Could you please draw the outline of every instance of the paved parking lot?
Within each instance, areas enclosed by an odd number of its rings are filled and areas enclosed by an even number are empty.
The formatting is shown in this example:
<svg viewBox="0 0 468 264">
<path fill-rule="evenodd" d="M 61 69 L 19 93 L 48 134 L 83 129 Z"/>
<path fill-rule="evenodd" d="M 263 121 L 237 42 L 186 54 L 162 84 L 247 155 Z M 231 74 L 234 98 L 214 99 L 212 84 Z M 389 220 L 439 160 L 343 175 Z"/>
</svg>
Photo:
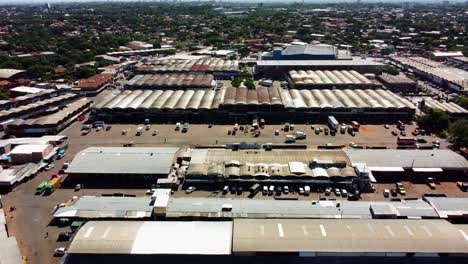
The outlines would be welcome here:
<svg viewBox="0 0 468 264">
<path fill-rule="evenodd" d="M 305 144 L 312 148 L 329 143 L 348 146 L 350 142 L 365 146 L 387 146 L 392 148 L 396 147 L 396 137 L 390 134 L 392 130 L 397 130 L 393 125 L 390 129 L 386 129 L 381 125 L 368 125 L 362 126 L 360 132 L 353 136 L 339 133 L 335 136 L 315 135 L 310 125 L 296 125 L 294 131 L 286 132 L 281 131 L 282 125 L 267 125 L 262 131 L 258 138 L 249 133 L 238 133 L 233 136 L 227 133 L 234 126 L 216 125 L 210 128 L 206 125 L 191 125 L 187 134 L 175 130 L 175 125 L 151 125 L 150 130 L 145 130 L 141 136 L 136 136 L 137 127 L 143 125 L 113 125 L 110 131 L 94 131 L 82 137 L 80 130 L 83 122 L 76 122 L 69 127 L 62 133 L 69 137 L 69 148 L 64 158 L 54 162 L 55 168 L 50 171 L 40 173 L 34 178 L 22 184 L 9 193 L 2 196 L 2 202 L 6 211 L 8 228 L 10 234 L 17 237 L 22 254 L 28 257 L 30 263 L 59 263 L 60 259 L 53 256 L 53 251 L 56 247 L 63 246 L 67 247 L 69 242 L 56 242 L 59 232 L 69 231 L 69 227 L 58 227 L 50 225 L 52 208 L 56 205 L 65 202 L 74 196 L 93 195 L 99 196 L 103 194 L 118 192 L 140 196 L 144 196 L 146 189 L 90 189 L 84 188 L 78 192 L 68 188 L 60 188 L 48 196 L 35 196 L 35 188 L 41 182 L 49 179 L 51 174 L 57 172 L 64 162 L 71 160 L 78 151 L 91 146 L 121 146 L 133 141 L 136 146 L 177 146 L 200 145 L 218 145 L 237 142 L 276 143 L 284 143 L 284 136 L 302 129 L 307 134 L 307 138 L 296 143 Z M 423 193 L 438 192 L 446 193 L 452 196 L 467 196 L 467 194 L 460 192 L 454 183 L 443 183 L 433 192 L 424 184 L 415 185 L 408 183 L 404 183 L 408 191 L 407 197 L 420 197 Z M 197 191 L 189 195 L 182 190 L 175 193 L 176 196 L 203 197 L 225 197 L 220 193 Z M 375 200 L 389 199 L 382 196 L 382 191 L 389 186 L 377 184 L 376 188 L 377 192 L 373 194 L 363 194 L 362 199 Z M 316 200 L 322 197 L 344 199 L 333 194 L 327 197 L 323 194 L 313 193 L 308 196 L 300 196 L 295 191 L 286 196 L 301 199 L 312 199 Z M 246 198 L 249 193 L 245 192 L 241 195 L 228 194 L 224 196 Z M 263 196 L 260 192 L 254 199 L 273 199 L 273 196 Z M 439 138 L 442 143 L 440 148 L 444 148 L 448 145 Z M 414 126 L 407 127 L 408 133 L 413 130 Z M 280 130 L 280 135 L 274 136 L 275 130 Z M 10 206 L 15 206 L 16 210 L 9 212 Z M 122 135 L 122 130 L 128 130 L 127 135 Z M 326 128 L 324 124 L 312 126 Z M 153 130 L 158 130 L 158 134 L 153 136 Z M 435 137 L 424 137 L 431 141 Z"/>
</svg>

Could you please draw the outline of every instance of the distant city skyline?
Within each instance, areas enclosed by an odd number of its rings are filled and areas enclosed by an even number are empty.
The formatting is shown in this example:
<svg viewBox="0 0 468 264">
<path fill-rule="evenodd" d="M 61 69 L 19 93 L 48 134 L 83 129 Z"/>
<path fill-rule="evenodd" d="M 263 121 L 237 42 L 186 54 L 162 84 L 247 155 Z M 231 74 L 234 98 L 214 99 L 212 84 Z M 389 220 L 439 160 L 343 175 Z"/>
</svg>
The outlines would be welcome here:
<svg viewBox="0 0 468 264">
<path fill-rule="evenodd" d="M 60 3 L 101 2 L 222 2 L 245 3 L 261 3 L 292 3 L 296 2 L 313 3 L 343 3 L 358 2 L 358 0 L 0 0 L 0 4 L 29 4 L 52 3 Z M 401 3 L 406 2 L 429 3 L 439 3 L 441 4 L 446 1 L 432 0 L 360 0 L 359 3 L 376 3 L 380 2 L 385 3 Z M 465 3 L 465 0 L 450 0 L 449 3 Z"/>
</svg>

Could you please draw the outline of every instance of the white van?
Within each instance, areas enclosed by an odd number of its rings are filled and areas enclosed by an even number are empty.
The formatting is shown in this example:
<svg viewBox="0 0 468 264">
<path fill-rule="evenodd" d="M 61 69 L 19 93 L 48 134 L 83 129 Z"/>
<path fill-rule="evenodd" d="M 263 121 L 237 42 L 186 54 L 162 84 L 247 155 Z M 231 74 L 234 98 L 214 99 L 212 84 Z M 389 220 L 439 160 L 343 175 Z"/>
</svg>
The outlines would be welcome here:
<svg viewBox="0 0 468 264">
<path fill-rule="evenodd" d="M 285 138 L 285 143 L 294 143 L 296 140 L 295 136 L 291 135 L 286 135 Z"/>
<path fill-rule="evenodd" d="M 143 127 L 138 127 L 137 130 L 136 135 L 138 136 L 142 135 L 143 131 Z"/>
</svg>

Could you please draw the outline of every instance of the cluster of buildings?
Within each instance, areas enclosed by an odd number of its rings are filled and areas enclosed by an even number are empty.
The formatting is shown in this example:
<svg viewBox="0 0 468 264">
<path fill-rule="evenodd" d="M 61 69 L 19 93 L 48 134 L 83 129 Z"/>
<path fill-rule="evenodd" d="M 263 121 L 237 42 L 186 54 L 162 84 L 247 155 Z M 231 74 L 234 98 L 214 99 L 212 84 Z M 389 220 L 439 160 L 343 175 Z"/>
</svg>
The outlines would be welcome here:
<svg viewBox="0 0 468 264">
<path fill-rule="evenodd" d="M 2 165 L 2 169 L 0 169 L 0 188 L 3 190 L 8 190 L 25 180 L 33 177 L 40 171 L 45 168 L 48 164 L 59 152 L 61 150 L 66 148 L 68 144 L 67 137 L 63 136 L 44 136 L 42 137 L 33 137 L 13 138 L 2 140 L 0 140 L 0 162 Z"/>
<path fill-rule="evenodd" d="M 410 71 L 419 76 L 423 77 L 436 83 L 440 85 L 456 92 L 463 93 L 467 90 L 468 84 L 468 72 L 454 67 L 448 66 L 440 62 L 431 60 L 421 57 L 391 57 L 390 59 L 399 66 L 405 69 Z"/>
</svg>

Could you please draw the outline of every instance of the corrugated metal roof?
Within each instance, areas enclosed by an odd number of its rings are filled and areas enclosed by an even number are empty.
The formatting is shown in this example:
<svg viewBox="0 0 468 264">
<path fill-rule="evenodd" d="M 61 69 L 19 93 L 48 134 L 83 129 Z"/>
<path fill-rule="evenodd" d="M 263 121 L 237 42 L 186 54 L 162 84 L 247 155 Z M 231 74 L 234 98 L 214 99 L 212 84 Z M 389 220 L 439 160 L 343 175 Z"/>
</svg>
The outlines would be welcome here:
<svg viewBox="0 0 468 264">
<path fill-rule="evenodd" d="M 150 198 L 124 197 L 105 197 L 83 196 L 71 205 L 60 208 L 54 213 L 54 217 L 58 218 L 63 217 L 73 217 L 89 219 L 106 218 L 126 218 L 130 219 L 147 218 L 151 217 L 153 208 L 150 204 L 151 200 Z"/>
<path fill-rule="evenodd" d="M 175 154 L 179 148 L 137 147 L 128 148 L 120 147 L 91 147 L 77 153 L 67 170 L 67 173 L 74 174 L 135 174 L 148 175 L 161 174 L 165 174 L 169 173 Z"/>
<path fill-rule="evenodd" d="M 365 253 L 468 253 L 468 244 L 465 237 L 458 230 L 456 226 L 442 220 L 376 220 L 336 219 L 330 220 L 318 219 L 234 219 L 233 252 L 331 252 L 344 253 L 348 252 Z"/>
<path fill-rule="evenodd" d="M 232 222 L 178 222 L 150 221 L 146 222 L 134 221 L 92 221 L 86 223 L 78 232 L 75 236 L 68 250 L 68 254 L 137 254 L 156 255 L 160 254 L 213 255 L 227 255 L 231 254 L 232 242 Z"/>
<path fill-rule="evenodd" d="M 446 149 L 422 150 L 408 150 L 386 149 L 368 149 L 364 150 L 354 149 L 343 149 L 343 150 L 349 158 L 353 164 L 364 163 L 369 167 L 392 167 L 415 168 L 440 168 L 450 170 L 464 170 L 468 168 L 468 163 L 464 157 L 450 150 Z"/>
</svg>

